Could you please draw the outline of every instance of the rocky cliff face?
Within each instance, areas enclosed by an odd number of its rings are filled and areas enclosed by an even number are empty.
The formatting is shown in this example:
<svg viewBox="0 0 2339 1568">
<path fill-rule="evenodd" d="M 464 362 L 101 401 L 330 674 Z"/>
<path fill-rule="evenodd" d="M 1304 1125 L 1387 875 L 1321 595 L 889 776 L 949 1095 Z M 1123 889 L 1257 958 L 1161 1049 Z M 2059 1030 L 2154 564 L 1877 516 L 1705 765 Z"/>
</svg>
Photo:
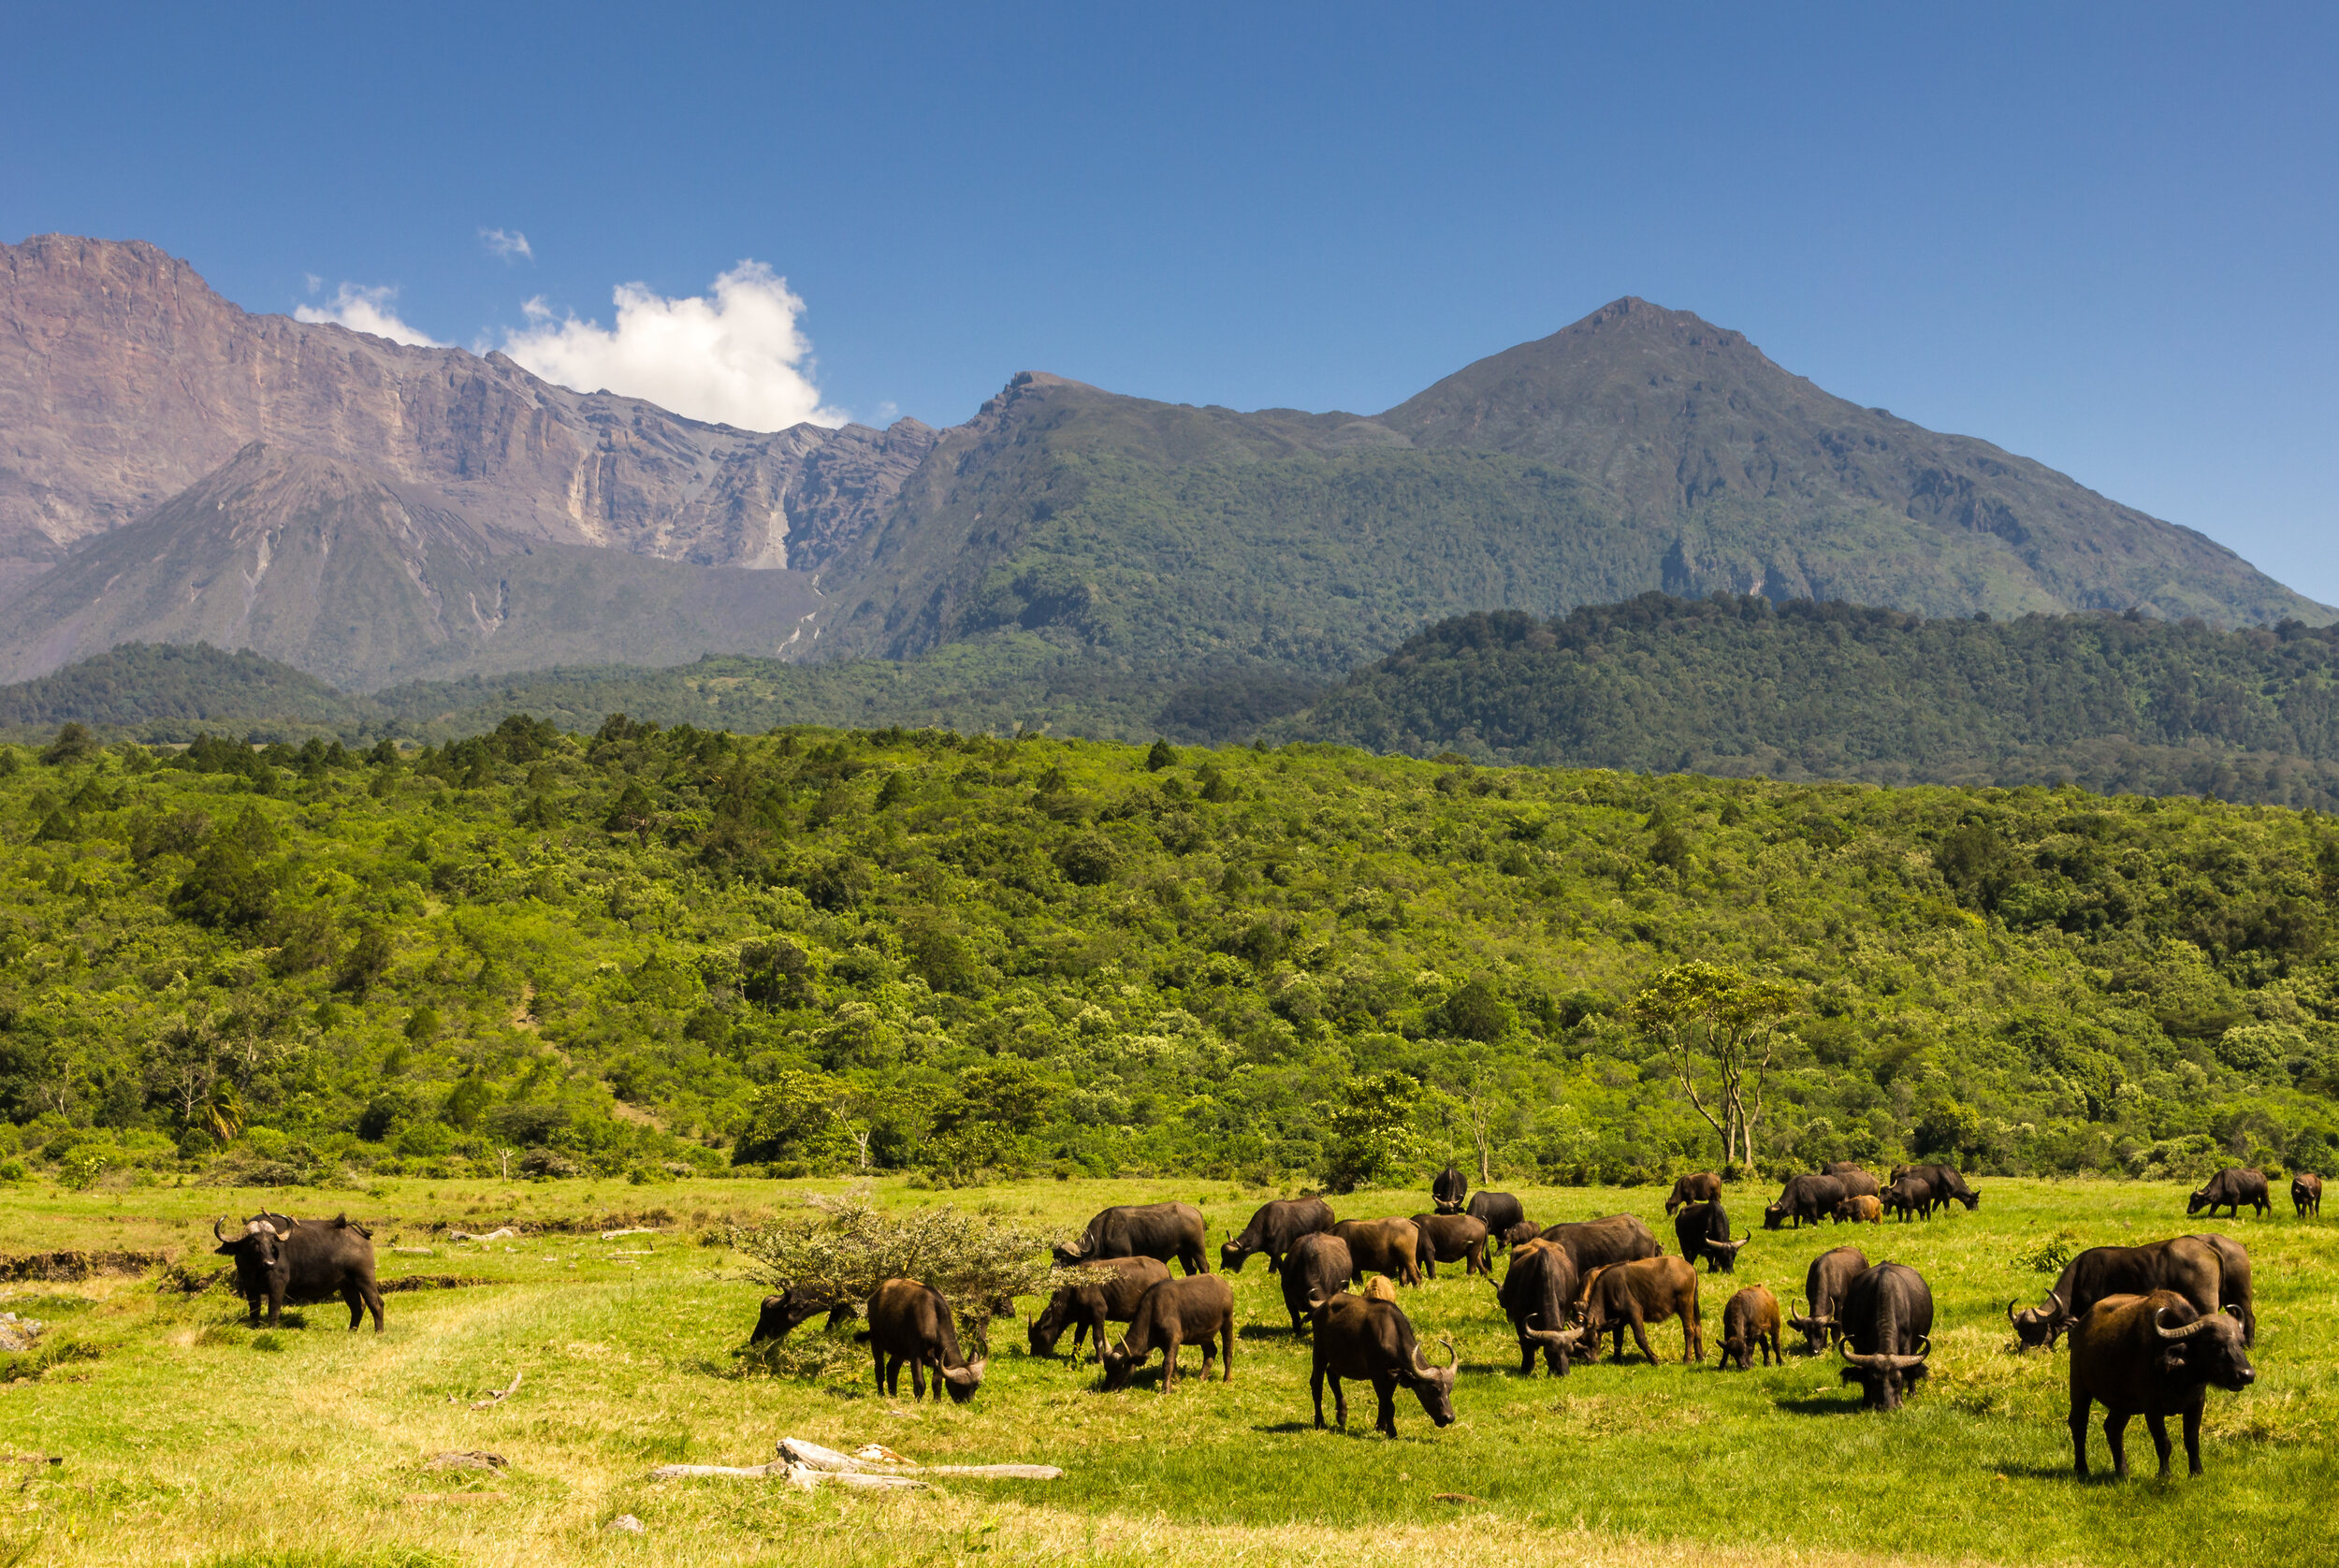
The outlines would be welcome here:
<svg viewBox="0 0 2339 1568">
<path fill-rule="evenodd" d="M 410 347 L 340 327 L 246 312 L 211 291 L 191 267 L 149 244 L 46 236 L 0 249 L 0 590 L 52 566 L 74 542 L 119 526 L 173 496 L 256 440 L 355 463 L 392 482 L 422 486 L 473 524 L 521 538 L 606 547 L 700 565 L 816 568 L 880 511 L 936 439 L 931 429 L 907 419 L 889 430 L 803 425 L 777 433 L 748 432 L 685 419 L 634 398 L 573 392 L 540 381 L 503 356 Z"/>
</svg>

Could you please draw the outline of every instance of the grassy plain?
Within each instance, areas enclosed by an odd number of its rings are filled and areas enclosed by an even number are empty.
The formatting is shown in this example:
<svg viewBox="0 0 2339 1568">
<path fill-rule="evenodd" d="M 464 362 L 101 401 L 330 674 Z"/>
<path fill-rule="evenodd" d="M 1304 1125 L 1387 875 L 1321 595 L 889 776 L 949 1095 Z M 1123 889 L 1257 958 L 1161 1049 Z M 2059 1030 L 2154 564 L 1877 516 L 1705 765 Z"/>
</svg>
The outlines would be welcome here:
<svg viewBox="0 0 2339 1568">
<path fill-rule="evenodd" d="M 1348 1435 L 1311 1430 L 1306 1349 L 1290 1337 L 1273 1283 L 1256 1261 L 1237 1281 L 1242 1328 L 1232 1385 L 1189 1379 L 1165 1397 L 1155 1367 L 1127 1393 L 1098 1394 L 1094 1368 L 1028 1358 L 1018 1325 L 995 1325 L 988 1382 L 969 1408 L 881 1398 L 862 1368 L 811 1384 L 737 1376 L 730 1353 L 751 1326 L 759 1290 L 724 1242 L 726 1220 L 793 1206 L 811 1183 L 434 1183 L 396 1180 L 364 1192 L 273 1192 L 269 1206 L 301 1215 L 347 1210 L 373 1223 L 385 1278 L 419 1271 L 495 1283 L 390 1295 L 388 1333 L 346 1335 L 339 1304 L 306 1309 L 300 1327 L 253 1334 L 227 1296 L 158 1291 L 152 1277 L 8 1285 L 0 1307 L 52 1321 L 48 1370 L 0 1384 L 0 1563 L 423 1564 L 1341 1561 L 1617 1563 L 1958 1561 L 2277 1564 L 2328 1560 L 2335 1534 L 2318 1500 L 2339 1484 L 2339 1222 L 2220 1221 L 2252 1248 L 2261 1326 L 2256 1388 L 2211 1400 L 2204 1480 L 2151 1481 L 2149 1442 L 2132 1430 L 2147 1478 L 2080 1485 L 2070 1475 L 2062 1356 L 2011 1354 L 2007 1299 L 2041 1298 L 2050 1278 L 2020 1262 L 2052 1239 L 2129 1242 L 2194 1228 L 2172 1184 L 1988 1180 L 1983 1208 L 1919 1225 L 1758 1233 L 1736 1277 L 1700 1282 L 1709 1344 L 1730 1288 L 1759 1282 L 1789 1300 L 1816 1253 L 1845 1241 L 1919 1268 L 1937 1291 L 1936 1374 L 1900 1415 L 1866 1415 L 1827 1359 L 1744 1374 L 1680 1366 L 1678 1328 L 1651 1335 L 1669 1361 L 1579 1367 L 1566 1381 L 1522 1377 L 1489 1286 L 1450 1268 L 1402 1301 L 1426 1334 L 1452 1332 L 1463 1355 L 1456 1427 L 1437 1432 L 1407 1398 L 1394 1444 L 1373 1436 L 1370 1391 L 1354 1389 Z M 256 1207 L 254 1193 L 159 1185 L 66 1193 L 27 1183 L 0 1191 L 0 1251 L 176 1248 L 209 1268 L 209 1217 Z M 762 1463 L 783 1434 L 845 1446 L 876 1440 L 925 1461 L 1054 1461 L 1069 1473 L 1061 1483 L 958 1483 L 905 1497 L 805 1495 L 777 1481 L 646 1479 L 661 1462 Z M 1074 1225 L 1105 1202 L 1181 1198 L 1203 1205 L 1215 1243 L 1269 1193 L 1177 1181 L 1006 1184 L 946 1195 L 879 1183 L 883 1202 L 985 1205 L 1033 1227 Z M 1665 1236 L 1660 1187 L 1518 1189 L 1543 1221 L 1633 1212 Z M 654 1237 L 545 1232 L 483 1246 L 444 1241 L 442 1227 L 594 1219 L 664 1210 Z M 508 1474 L 424 1469 L 430 1455 L 473 1448 L 505 1456 Z M 1427 1204 L 1413 1192 L 1352 1195 L 1343 1214 L 1414 1213 Z M 1767 1195 L 1738 1188 L 1728 1198 L 1743 1226 Z M 647 1527 L 637 1536 L 603 1529 L 628 1512 Z"/>
</svg>

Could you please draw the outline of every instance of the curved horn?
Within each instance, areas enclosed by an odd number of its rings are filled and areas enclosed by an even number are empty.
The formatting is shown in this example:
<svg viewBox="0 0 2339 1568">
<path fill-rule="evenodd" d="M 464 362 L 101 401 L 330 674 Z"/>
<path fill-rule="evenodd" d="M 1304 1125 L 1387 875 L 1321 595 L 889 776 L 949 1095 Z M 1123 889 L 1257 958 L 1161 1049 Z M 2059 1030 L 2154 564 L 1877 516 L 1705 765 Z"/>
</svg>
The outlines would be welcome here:
<svg viewBox="0 0 2339 1568">
<path fill-rule="evenodd" d="M 226 1244 L 226 1239 L 224 1233 L 225 1216 L 214 1221 L 214 1238 L 223 1244 Z"/>
<path fill-rule="evenodd" d="M 1459 1365 L 1459 1352 L 1451 1333 L 1440 1334 L 1439 1341 L 1448 1352 L 1449 1357 L 1447 1365 L 1449 1369 Z"/>
<path fill-rule="evenodd" d="M 1851 1348 L 1849 1340 L 1838 1343 L 1838 1349 L 1844 1359 L 1856 1367 L 1874 1370 L 1889 1363 L 1895 1358 L 1879 1354 L 1873 1355 L 1857 1353 Z"/>
<path fill-rule="evenodd" d="M 2048 1299 L 2058 1315 L 2068 1312 L 2068 1307 L 2061 1298 L 2058 1291 L 2050 1291 Z"/>
<path fill-rule="evenodd" d="M 2011 1324 L 2014 1324 L 2016 1320 L 2016 1308 L 2018 1303 L 2014 1300 L 2010 1300 L 2007 1310 L 2007 1315 Z"/>
<path fill-rule="evenodd" d="M 1562 1348 L 1572 1348 L 1581 1341 L 1585 1330 L 1579 1327 L 1562 1330 L 1548 1330 L 1522 1328 L 1521 1332 L 1531 1340 Z"/>
<path fill-rule="evenodd" d="M 1311 1312 L 1318 1309 L 1329 1299 L 1319 1294 L 1312 1286 L 1306 1299 L 1306 1305 Z"/>
<path fill-rule="evenodd" d="M 2172 1329 L 2165 1327 L 2161 1320 L 2168 1309 L 2162 1308 L 2156 1312 L 2153 1325 L 2157 1336 L 2163 1341 L 2177 1341 L 2190 1338 L 2212 1328 L 2215 1321 L 2214 1315 L 2202 1317 L 2179 1328 Z"/>
<path fill-rule="evenodd" d="M 1712 1248 L 1727 1248 L 1734 1252 L 1748 1244 L 1752 1240 L 1751 1236 L 1730 1241 L 1708 1241 L 1707 1245 Z"/>
<path fill-rule="evenodd" d="M 279 1232 L 269 1221 L 263 1219 L 255 1222 L 258 1228 L 266 1231 L 273 1238 L 283 1240 L 283 1232 Z"/>
</svg>

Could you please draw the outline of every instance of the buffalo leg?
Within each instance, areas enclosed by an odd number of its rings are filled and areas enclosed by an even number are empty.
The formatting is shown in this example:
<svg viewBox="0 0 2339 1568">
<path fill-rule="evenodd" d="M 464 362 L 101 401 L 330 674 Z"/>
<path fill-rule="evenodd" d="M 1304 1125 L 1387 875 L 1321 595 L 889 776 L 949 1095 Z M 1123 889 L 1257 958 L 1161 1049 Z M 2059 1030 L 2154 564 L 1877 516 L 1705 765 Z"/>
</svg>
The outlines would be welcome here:
<svg viewBox="0 0 2339 1568">
<path fill-rule="evenodd" d="M 887 1387 L 887 1357 L 884 1350 L 873 1348 L 874 1372 L 877 1391 L 882 1395 L 890 1392 Z"/>
<path fill-rule="evenodd" d="M 1519 1345 L 1522 1355 L 1521 1376 L 1532 1376 L 1533 1372 L 1536 1344 L 1522 1333 L 1519 1338 Z"/>
<path fill-rule="evenodd" d="M 2075 1475 L 2084 1478 L 2089 1474 L 2087 1453 L 2087 1420 L 2091 1401 L 2084 1396 L 2074 1396 L 2068 1419 L 2068 1423 L 2073 1445 Z"/>
<path fill-rule="evenodd" d="M 1319 1358 L 1312 1370 L 1311 1384 L 1315 1413 L 1315 1425 L 1319 1430 L 1325 1427 L 1323 1412 L 1323 1396 L 1327 1372 Z M 1337 1399 L 1337 1385 L 1335 1385 L 1335 1396 Z"/>
<path fill-rule="evenodd" d="M 280 1287 L 271 1284 L 268 1294 L 269 1301 L 269 1314 L 268 1321 L 269 1328 L 275 1328 L 280 1326 L 282 1310 L 284 1300 L 284 1291 Z"/>
<path fill-rule="evenodd" d="M 1773 1364 L 1774 1358 L 1779 1365 L 1784 1366 L 1784 1356 L 1780 1341 L 1780 1335 L 1775 1329 L 1762 1335 L 1763 1343 L 1764 1365 L 1766 1369 Z"/>
<path fill-rule="evenodd" d="M 1228 1384 L 1231 1382 L 1235 1345 L 1235 1326 L 1230 1314 L 1222 1327 L 1221 1332 L 1223 1350 L 1221 1381 Z"/>
<path fill-rule="evenodd" d="M 365 1315 L 365 1306 L 359 1286 L 354 1282 L 344 1285 L 341 1294 L 350 1313 L 349 1331 L 355 1331 L 360 1328 Z"/>
<path fill-rule="evenodd" d="M 1393 1440 L 1397 1435 L 1394 1419 L 1396 1378 L 1394 1373 L 1385 1372 L 1374 1375 L 1373 1382 L 1378 1407 L 1375 1430 Z"/>
<path fill-rule="evenodd" d="M 2115 1477 L 2125 1479 L 2128 1474 L 2125 1454 L 2125 1432 L 2130 1419 L 2129 1415 L 2108 1412 L 2103 1424 L 2108 1446 L 2114 1459 Z"/>
<path fill-rule="evenodd" d="M 2154 1445 L 2158 1463 L 2158 1475 L 2164 1479 L 2170 1474 L 2172 1447 L 2164 1417 L 2160 1414 L 2153 1413 L 2145 1416 L 2146 1425 Z"/>
<path fill-rule="evenodd" d="M 2196 1478 L 2203 1474 L 2201 1459 L 2200 1438 L 2203 1408 L 2197 1399 L 2193 1404 L 2183 1412 L 2183 1436 L 2188 1461 L 2188 1474 Z M 2166 1452 L 2163 1448 L 2164 1474 L 2166 1470 Z"/>
<path fill-rule="evenodd" d="M 925 1361 L 923 1356 L 914 1356 L 908 1358 L 908 1366 L 913 1385 L 913 1402 L 925 1398 L 926 1388 Z"/>
<path fill-rule="evenodd" d="M 1657 1365 L 1659 1359 L 1648 1337 L 1645 1321 L 1636 1311 L 1628 1320 L 1634 1342 L 1642 1354 L 1651 1365 Z M 1621 1336 L 1620 1335 L 1618 1344 L 1618 1354 L 1620 1361 L 1621 1357 Z"/>
<path fill-rule="evenodd" d="M 1165 1366 L 1162 1391 L 1165 1395 L 1174 1389 L 1177 1375 L 1179 1353 L 1182 1347 L 1182 1337 L 1174 1328 L 1169 1332 L 1164 1348 Z M 1205 1343 L 1204 1357 L 1206 1364 L 1209 1357 L 1208 1347 Z"/>
</svg>

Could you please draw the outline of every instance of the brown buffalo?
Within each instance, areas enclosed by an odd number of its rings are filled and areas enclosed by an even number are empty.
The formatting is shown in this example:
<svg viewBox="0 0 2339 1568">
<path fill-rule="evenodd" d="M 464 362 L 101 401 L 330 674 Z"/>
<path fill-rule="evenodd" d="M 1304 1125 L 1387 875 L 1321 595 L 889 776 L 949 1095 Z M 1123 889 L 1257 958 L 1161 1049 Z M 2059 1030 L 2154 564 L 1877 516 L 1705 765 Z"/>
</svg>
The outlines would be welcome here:
<svg viewBox="0 0 2339 1568">
<path fill-rule="evenodd" d="M 1835 1177 L 1841 1183 L 1848 1196 L 1881 1197 L 1881 1187 L 1877 1179 L 1855 1162 L 1837 1161 L 1823 1164 L 1819 1174 Z"/>
<path fill-rule="evenodd" d="M 1488 1229 L 1483 1222 L 1470 1215 L 1423 1213 L 1413 1216 L 1419 1239 L 1416 1260 L 1426 1277 L 1434 1278 L 1436 1263 L 1464 1262 L 1466 1275 L 1492 1274 L 1488 1256 Z"/>
<path fill-rule="evenodd" d="M 1454 1360 L 1442 1369 L 1427 1364 L 1409 1317 L 1395 1304 L 1344 1293 L 1319 1302 L 1313 1313 L 1314 1357 L 1312 1377 L 1315 1426 L 1324 1428 L 1323 1391 L 1328 1378 L 1331 1385 L 1339 1426 L 1347 1425 L 1343 1378 L 1371 1381 L 1378 1401 L 1377 1431 L 1395 1438 L 1394 1392 L 1400 1386 L 1413 1390 L 1435 1426 L 1443 1428 L 1455 1420 L 1451 1394 L 1456 1373 Z M 1459 1360 L 1449 1338 L 1445 1342 L 1453 1359 Z"/>
<path fill-rule="evenodd" d="M 2323 1177 L 2312 1171 L 2301 1170 L 2293 1173 L 2291 1193 L 2298 1218 L 2318 1217 L 2323 1186 Z"/>
<path fill-rule="evenodd" d="M 1396 1289 L 1386 1275 L 1379 1275 L 1367 1282 L 1361 1293 L 1366 1299 L 1394 1303 L 1397 1299 Z"/>
<path fill-rule="evenodd" d="M 1882 1209 L 1881 1199 L 1874 1195 L 1856 1195 L 1848 1197 L 1832 1211 L 1831 1218 L 1837 1223 L 1881 1223 Z"/>
<path fill-rule="evenodd" d="M 1232 1285 L 1220 1275 L 1203 1275 L 1163 1279 L 1145 1291 L 1122 1343 L 1102 1351 L 1107 1390 L 1124 1388 L 1156 1349 L 1166 1359 L 1161 1391 L 1166 1394 L 1176 1387 L 1178 1352 L 1183 1343 L 1199 1343 L 1202 1351 L 1202 1377 L 1207 1380 L 1214 1355 L 1213 1339 L 1224 1343 L 1222 1381 L 1231 1381 L 1235 1330 Z"/>
<path fill-rule="evenodd" d="M 2124 1438 L 2128 1420 L 2139 1415 L 2145 1416 L 2164 1478 L 2169 1473 L 2172 1447 L 2165 1425 L 2166 1416 L 2181 1415 L 2190 1474 L 2201 1475 L 2200 1428 L 2207 1385 L 2239 1392 L 2255 1380 L 2237 1317 L 2222 1313 L 2201 1315 L 2173 1292 L 2157 1291 L 2147 1296 L 2114 1295 L 2098 1301 L 2071 1328 L 2069 1418 L 2077 1474 L 2087 1475 L 2086 1420 L 2093 1403 L 2105 1405 L 2104 1431 L 2118 1477 L 2127 1475 Z"/>
<path fill-rule="evenodd" d="M 1151 1257 L 1126 1257 L 1104 1260 L 1082 1267 L 1092 1271 L 1111 1270 L 1111 1277 L 1106 1281 L 1061 1286 L 1053 1292 L 1046 1307 L 1026 1330 L 1030 1354 L 1036 1357 L 1052 1356 L 1065 1328 L 1074 1328 L 1073 1357 L 1076 1362 L 1082 1343 L 1092 1335 L 1099 1355 L 1105 1346 L 1109 1322 L 1131 1322 L 1140 1300 L 1151 1286 L 1170 1277 L 1166 1264 Z"/>
<path fill-rule="evenodd" d="M 1780 1308 L 1773 1293 L 1760 1286 L 1749 1286 L 1736 1291 L 1724 1306 L 1720 1367 L 1726 1369 L 1734 1365 L 1742 1370 L 1752 1370 L 1752 1356 L 1759 1347 L 1765 1368 L 1784 1361 L 1780 1342 L 1782 1323 Z"/>
<path fill-rule="evenodd" d="M 1352 1260 L 1352 1280 L 1360 1285 L 1368 1272 L 1385 1272 L 1407 1286 L 1421 1284 L 1418 1257 L 1420 1242 L 1417 1227 L 1410 1218 L 1388 1217 L 1370 1220 L 1338 1222 L 1330 1231 L 1346 1244 Z"/>
<path fill-rule="evenodd" d="M 1635 1216 L 1620 1214 L 1590 1221 L 1547 1227 L 1540 1238 L 1566 1250 L 1579 1280 L 1595 1268 L 1659 1256 L 1663 1251 L 1648 1227 Z"/>
<path fill-rule="evenodd" d="M 882 1283 L 865 1308 L 879 1391 L 896 1396 L 901 1367 L 907 1361 L 911 1369 L 914 1399 L 924 1398 L 927 1369 L 934 1371 L 937 1400 L 947 1389 L 953 1402 L 967 1403 L 979 1389 L 987 1362 L 980 1358 L 969 1363 L 962 1354 L 952 1308 L 939 1292 L 920 1282 L 894 1277 Z"/>
<path fill-rule="evenodd" d="M 1676 1257 L 1659 1257 L 1606 1266 L 1593 1270 L 1578 1288 L 1578 1314 L 1586 1330 L 1585 1359 L 1598 1360 L 1600 1334 L 1610 1334 L 1614 1353 L 1620 1360 L 1624 1330 L 1630 1329 L 1639 1349 L 1653 1365 L 1659 1360 L 1647 1336 L 1647 1323 L 1678 1315 L 1685 1331 L 1685 1361 L 1702 1361 L 1703 1346 L 1695 1269 L 1686 1260 Z"/>
<path fill-rule="evenodd" d="M 1678 1178 L 1665 1202 L 1665 1212 L 1669 1216 L 1681 1207 L 1693 1203 L 1717 1200 L 1722 1197 L 1722 1178 L 1714 1172 L 1705 1171 L 1682 1175 Z"/>
</svg>

